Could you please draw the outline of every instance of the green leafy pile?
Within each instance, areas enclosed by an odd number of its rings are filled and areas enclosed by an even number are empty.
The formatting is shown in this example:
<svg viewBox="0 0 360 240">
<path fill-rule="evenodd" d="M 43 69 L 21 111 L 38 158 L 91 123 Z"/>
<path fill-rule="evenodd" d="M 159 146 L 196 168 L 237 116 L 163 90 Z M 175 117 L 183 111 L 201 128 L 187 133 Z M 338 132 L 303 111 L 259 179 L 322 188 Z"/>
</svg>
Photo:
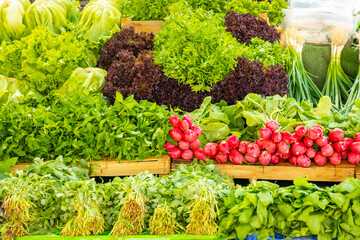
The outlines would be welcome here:
<svg viewBox="0 0 360 240">
<path fill-rule="evenodd" d="M 231 34 L 225 31 L 223 15 L 205 11 L 202 9 L 193 10 L 183 5 L 173 5 L 173 10 L 163 25 L 163 30 L 159 32 L 155 38 L 154 62 L 162 67 L 164 72 L 168 77 L 177 79 L 181 83 L 191 86 L 193 91 L 210 91 L 212 85 L 220 81 L 233 70 L 236 63 L 236 58 L 242 54 L 241 46 Z"/>
<path fill-rule="evenodd" d="M 287 8 L 287 4 L 285 0 L 260 1 L 254 0 L 230 0 L 226 5 L 225 9 L 228 11 L 233 11 L 237 13 L 244 14 L 249 13 L 256 17 L 260 14 L 266 13 L 269 18 L 270 23 L 273 25 L 278 26 L 281 22 L 284 15 L 282 12 L 282 9 Z"/>
<path fill-rule="evenodd" d="M 46 94 L 59 87 L 67 80 L 75 69 L 79 67 L 88 67 L 87 47 L 82 42 L 77 40 L 74 36 L 67 32 L 64 32 L 60 35 L 53 35 L 46 27 L 39 27 L 33 31 L 30 35 L 12 43 L 3 43 L 0 49 L 0 74 L 9 77 L 26 80 L 39 92 Z"/>
<path fill-rule="evenodd" d="M 21 161 L 31 161 L 36 157 L 51 159 L 61 155 L 87 159 L 99 159 L 103 157 L 113 157 L 130 160 L 141 159 L 152 156 L 159 156 L 165 153 L 164 145 L 170 126 L 167 119 L 170 115 L 165 106 L 161 106 L 145 101 L 136 102 L 132 97 L 125 99 L 119 94 L 113 106 L 107 108 L 107 102 L 102 99 L 102 95 L 92 96 L 72 92 L 46 99 L 35 107 L 25 104 L 9 104 L 3 107 L 1 111 L 0 129 L 1 147 L 0 160 L 6 153 L 12 157 L 20 157 Z"/>
<path fill-rule="evenodd" d="M 274 207 L 274 199 L 273 197 L 274 193 L 279 187 L 278 185 L 264 181 L 253 181 L 250 185 L 244 188 L 240 186 L 230 193 L 230 196 L 224 199 L 224 206 L 220 209 L 219 224 L 220 228 L 218 233 L 219 237 L 223 235 L 230 239 L 237 238 L 241 240 L 246 239 L 247 236 L 252 234 L 259 233 L 258 240 L 266 239 L 275 232 L 273 228 L 276 222 L 273 213 Z"/>
</svg>

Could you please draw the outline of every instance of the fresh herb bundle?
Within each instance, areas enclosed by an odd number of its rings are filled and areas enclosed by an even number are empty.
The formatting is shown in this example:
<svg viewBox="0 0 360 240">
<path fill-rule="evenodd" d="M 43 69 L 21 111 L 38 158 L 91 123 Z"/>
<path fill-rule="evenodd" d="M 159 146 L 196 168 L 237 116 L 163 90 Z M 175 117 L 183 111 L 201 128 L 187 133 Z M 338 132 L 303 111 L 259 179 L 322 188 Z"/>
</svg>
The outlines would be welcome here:
<svg viewBox="0 0 360 240">
<path fill-rule="evenodd" d="M 342 29 L 334 29 L 331 36 L 331 57 L 324 86 L 322 91 L 324 95 L 326 95 L 330 97 L 334 106 L 338 110 L 343 110 L 344 103 L 349 96 L 348 90 L 353 86 L 352 80 L 346 74 L 343 70 L 341 64 L 341 54 L 344 47 L 349 38 L 349 34 L 348 30 Z"/>
<path fill-rule="evenodd" d="M 302 60 L 302 53 L 304 41 L 304 37 L 302 32 L 295 28 L 289 28 L 282 34 L 282 42 L 284 46 L 288 48 L 291 57 L 288 62 L 287 69 L 287 73 L 289 77 L 289 85 L 288 83 L 289 91 L 289 96 L 294 98 L 296 101 L 300 102 L 304 100 L 309 100 L 313 103 L 316 104 L 322 96 L 322 94 L 309 75 L 304 66 Z"/>
<path fill-rule="evenodd" d="M 175 213 L 169 205 L 165 202 L 163 205 L 156 208 L 155 207 L 153 215 L 150 219 L 149 226 L 150 234 L 162 236 L 174 235 L 179 232 L 180 229 L 182 229 L 181 225 L 177 223 L 175 216 L 174 218 Z"/>
</svg>

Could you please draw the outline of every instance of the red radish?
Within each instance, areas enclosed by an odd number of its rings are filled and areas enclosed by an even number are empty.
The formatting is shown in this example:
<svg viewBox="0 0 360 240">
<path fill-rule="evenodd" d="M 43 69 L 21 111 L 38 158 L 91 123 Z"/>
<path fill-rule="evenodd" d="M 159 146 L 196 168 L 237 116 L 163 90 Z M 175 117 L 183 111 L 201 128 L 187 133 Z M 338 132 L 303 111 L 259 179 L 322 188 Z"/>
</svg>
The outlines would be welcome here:
<svg viewBox="0 0 360 240">
<path fill-rule="evenodd" d="M 319 152 L 318 151 L 315 155 L 314 160 L 315 164 L 319 166 L 322 166 L 326 164 L 327 162 L 327 158 L 324 156 Z"/>
<path fill-rule="evenodd" d="M 244 156 L 236 149 L 231 149 L 229 153 L 229 158 L 231 162 L 235 164 L 239 164 L 243 163 L 244 159 Z"/>
<path fill-rule="evenodd" d="M 269 153 L 270 152 L 265 151 L 261 152 L 258 158 L 260 164 L 265 166 L 269 164 L 271 160 L 271 154 Z"/>
<path fill-rule="evenodd" d="M 200 140 L 199 139 L 195 139 L 194 141 L 190 143 L 190 148 L 194 150 L 198 149 L 200 146 Z"/>
<path fill-rule="evenodd" d="M 341 156 L 341 159 L 344 160 L 348 159 L 348 156 L 349 152 L 347 149 L 346 151 L 340 152 Z"/>
<path fill-rule="evenodd" d="M 285 160 L 290 158 L 292 156 L 290 150 L 287 154 L 283 153 L 280 153 L 282 152 L 277 151 L 277 154 L 280 158 Z"/>
<path fill-rule="evenodd" d="M 323 136 L 320 137 L 315 140 L 315 144 L 316 144 L 320 147 L 321 147 L 329 143 L 329 139 L 327 137 Z"/>
<path fill-rule="evenodd" d="M 293 135 L 292 133 L 292 135 L 295 140 L 295 142 L 299 142 L 304 138 L 300 136 L 298 136 L 298 135 L 294 133 Z"/>
<path fill-rule="evenodd" d="M 276 143 L 275 143 L 271 140 L 270 139 L 266 139 L 264 142 L 264 144 L 263 144 L 266 150 L 270 153 L 274 153 L 276 150 Z"/>
<path fill-rule="evenodd" d="M 258 162 L 258 158 L 257 157 L 253 157 L 248 154 L 246 154 L 245 157 L 246 162 L 251 163 L 257 163 Z"/>
<path fill-rule="evenodd" d="M 219 143 L 218 146 L 218 151 L 221 153 L 225 154 L 229 153 L 230 149 L 230 148 L 229 144 L 225 141 L 223 141 Z"/>
<path fill-rule="evenodd" d="M 292 154 L 297 157 L 298 156 L 305 154 L 306 150 L 306 148 L 304 144 L 300 142 L 299 142 L 292 144 L 291 150 Z"/>
<path fill-rule="evenodd" d="M 226 163 L 228 159 L 228 155 L 229 154 L 225 153 L 226 154 L 218 152 L 215 157 L 216 160 L 220 163 Z"/>
<path fill-rule="evenodd" d="M 172 149 L 176 147 L 176 146 L 168 142 L 166 142 L 164 146 L 166 150 L 170 152 L 171 150 Z"/>
<path fill-rule="evenodd" d="M 185 141 L 189 142 L 193 142 L 196 138 L 195 134 L 192 130 L 188 129 L 189 130 L 184 131 L 183 138 Z"/>
<path fill-rule="evenodd" d="M 341 141 L 339 141 L 335 143 L 332 145 L 335 150 L 339 152 L 343 152 L 344 151 L 347 149 L 347 143 L 343 140 Z"/>
<path fill-rule="evenodd" d="M 182 140 L 181 139 L 178 143 L 178 147 L 183 150 L 189 149 L 190 145 L 190 143 L 186 141 Z"/>
<path fill-rule="evenodd" d="M 265 148 L 264 143 L 266 139 L 262 138 L 258 138 L 260 139 L 257 139 L 256 144 L 259 146 L 260 150 L 266 149 Z"/>
<path fill-rule="evenodd" d="M 239 143 L 239 145 L 238 150 L 241 152 L 239 153 L 246 154 L 247 152 L 247 146 L 251 143 L 247 141 L 243 141 Z"/>
<path fill-rule="evenodd" d="M 281 133 L 277 132 L 274 132 L 272 135 L 272 140 L 276 143 L 280 142 L 282 139 Z"/>
<path fill-rule="evenodd" d="M 354 137 L 354 141 L 356 142 L 360 142 L 360 132 L 358 133 L 356 133 Z"/>
<path fill-rule="evenodd" d="M 341 162 L 341 154 L 337 152 L 334 152 L 332 156 L 330 156 L 329 161 L 331 164 L 335 166 L 340 164 Z"/>
<path fill-rule="evenodd" d="M 305 137 L 307 133 L 307 131 L 308 131 L 306 127 L 302 125 L 300 125 L 296 127 L 295 130 L 296 135 L 300 137 Z"/>
<path fill-rule="evenodd" d="M 312 148 L 307 148 L 306 152 L 305 153 L 306 156 L 311 159 L 315 157 L 316 153 L 316 151 Z"/>
<path fill-rule="evenodd" d="M 208 158 L 212 159 L 216 159 L 215 158 L 216 155 L 209 155 Z"/>
<path fill-rule="evenodd" d="M 266 127 L 268 128 L 273 132 L 275 132 L 278 128 L 279 130 L 279 125 L 277 121 L 273 120 L 269 120 L 268 122 L 267 120 Z"/>
<path fill-rule="evenodd" d="M 302 156 L 298 156 L 297 159 L 297 164 L 301 167 L 306 168 L 310 167 L 311 163 L 311 160 L 304 155 L 300 155 Z"/>
<path fill-rule="evenodd" d="M 344 132 L 340 129 L 336 128 L 336 129 L 331 130 L 329 134 L 329 140 L 333 143 L 340 141 L 344 139 Z"/>
<path fill-rule="evenodd" d="M 202 131 L 200 127 L 201 126 L 196 126 L 198 125 L 194 126 L 190 129 L 195 133 L 196 138 L 197 137 L 200 137 L 202 135 Z"/>
<path fill-rule="evenodd" d="M 360 142 L 353 142 L 350 146 L 350 148 L 351 152 L 356 153 L 360 153 Z"/>
<path fill-rule="evenodd" d="M 278 157 L 276 153 L 273 153 L 271 156 L 271 163 L 273 164 L 277 164 L 280 160 L 279 155 Z"/>
<path fill-rule="evenodd" d="M 315 126 L 311 127 L 308 131 L 308 137 L 311 139 L 315 140 L 323 135 L 323 131 L 322 128 L 321 128 L 317 126 Z"/>
<path fill-rule="evenodd" d="M 203 148 L 205 154 L 211 158 L 215 158 L 214 157 L 218 151 L 218 147 L 217 144 L 210 142 L 208 144 L 207 142 Z"/>
<path fill-rule="evenodd" d="M 321 154 L 325 157 L 329 157 L 333 154 L 334 150 L 332 146 L 329 144 L 327 144 L 322 147 L 321 148 Z"/>
<path fill-rule="evenodd" d="M 305 137 L 303 140 L 304 145 L 307 147 L 312 147 L 313 143 L 313 140 L 309 138 Z"/>
<path fill-rule="evenodd" d="M 247 154 L 251 156 L 256 158 L 258 157 L 260 153 L 260 149 L 258 145 L 254 143 L 250 143 L 247 148 Z"/>
<path fill-rule="evenodd" d="M 194 157 L 198 159 L 199 160 L 204 160 L 205 162 L 206 158 L 206 155 L 203 150 L 204 149 L 199 148 L 195 150 L 193 150 L 193 153 Z"/>
<path fill-rule="evenodd" d="M 237 148 L 239 145 L 239 138 L 237 136 L 233 135 L 229 137 L 228 136 L 227 142 L 231 148 Z"/>
<path fill-rule="evenodd" d="M 290 151 L 288 144 L 286 144 L 286 143 L 282 141 L 282 142 L 277 143 L 277 148 L 279 152 L 286 154 L 288 154 Z"/>
<path fill-rule="evenodd" d="M 355 153 L 351 152 L 348 154 L 348 159 L 349 163 L 354 164 L 356 164 L 360 162 L 360 155 L 359 153 Z"/>
<path fill-rule="evenodd" d="M 180 122 L 180 129 L 184 132 L 190 128 L 190 126 L 187 120 L 183 120 L 181 121 Z"/>
<path fill-rule="evenodd" d="M 181 155 L 181 157 L 185 160 L 189 160 L 193 158 L 193 154 L 192 150 L 188 149 L 186 150 L 184 150 Z"/>
<path fill-rule="evenodd" d="M 289 162 L 294 165 L 297 165 L 297 156 L 293 156 L 289 158 Z"/>
<path fill-rule="evenodd" d="M 180 126 L 180 120 L 178 116 L 176 115 L 172 115 L 169 117 L 169 121 L 171 125 L 175 128 L 179 128 Z"/>
<path fill-rule="evenodd" d="M 286 131 L 282 132 L 281 133 L 282 137 L 282 141 L 288 144 L 292 144 L 295 143 L 296 139 L 294 138 L 292 134 Z"/>
<path fill-rule="evenodd" d="M 265 128 L 260 129 L 260 134 L 261 138 L 268 139 L 270 139 L 272 135 L 272 131 L 268 128 L 265 127 Z"/>
<path fill-rule="evenodd" d="M 178 142 L 178 141 L 182 140 L 183 136 L 183 132 L 178 128 L 174 128 L 169 131 L 169 132 L 172 139 Z"/>
<path fill-rule="evenodd" d="M 176 147 L 172 149 L 169 153 L 169 154 L 172 159 L 180 159 L 182 152 L 180 148 Z"/>
<path fill-rule="evenodd" d="M 346 144 L 346 150 L 350 150 L 350 148 L 351 144 L 355 141 L 353 139 L 349 138 L 344 138 L 343 142 L 344 140 Z"/>
<path fill-rule="evenodd" d="M 193 124 L 193 119 L 191 115 L 187 114 L 183 116 L 182 120 L 186 120 L 189 124 L 189 128 L 191 128 Z"/>
<path fill-rule="evenodd" d="M 323 126 L 319 125 L 315 125 L 312 127 L 317 127 L 323 130 L 325 128 Z"/>
</svg>

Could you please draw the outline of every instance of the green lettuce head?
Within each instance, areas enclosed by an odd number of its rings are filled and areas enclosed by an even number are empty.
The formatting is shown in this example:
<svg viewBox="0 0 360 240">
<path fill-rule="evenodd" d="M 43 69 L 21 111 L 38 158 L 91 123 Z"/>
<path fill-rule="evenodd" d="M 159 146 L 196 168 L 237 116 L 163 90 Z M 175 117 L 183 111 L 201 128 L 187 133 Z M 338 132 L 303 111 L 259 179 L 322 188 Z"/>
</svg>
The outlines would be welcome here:
<svg viewBox="0 0 360 240">
<path fill-rule="evenodd" d="M 25 13 L 31 3 L 27 0 L 0 0 L 0 20 L 2 27 L 0 27 L 0 31 L 4 31 L 3 35 L 0 32 L 0 41 L 2 35 L 6 36 L 2 40 L 14 40 L 19 39 L 25 35 L 26 27 L 24 23 L 24 19 Z"/>
<path fill-rule="evenodd" d="M 29 8 L 26 13 L 25 18 L 26 24 L 31 31 L 39 26 L 46 26 L 53 34 L 59 34 L 69 28 L 69 22 L 67 18 L 67 11 L 60 5 L 56 1 L 42 0 L 36 0 Z"/>
<path fill-rule="evenodd" d="M 54 0 L 55 2 L 65 9 L 66 13 L 66 17 L 69 22 L 73 23 L 77 23 L 80 17 L 80 13 L 79 8 L 80 10 L 80 5 L 79 1 L 73 0 Z"/>
<path fill-rule="evenodd" d="M 121 15 L 117 5 L 115 2 L 107 0 L 93 0 L 88 3 L 84 9 L 81 14 L 81 18 L 78 25 L 78 30 L 83 33 L 83 38 L 88 41 L 92 44 L 94 48 L 100 48 L 102 44 L 113 36 L 116 32 L 120 31 Z"/>
<path fill-rule="evenodd" d="M 75 69 L 68 80 L 64 83 L 62 87 L 55 91 L 58 93 L 73 91 L 82 91 L 90 93 L 97 93 L 101 91 L 101 90 L 104 86 L 106 81 L 105 78 L 107 73 L 105 70 L 98 68 L 92 68 L 88 67 L 90 68 L 79 68 Z"/>
</svg>

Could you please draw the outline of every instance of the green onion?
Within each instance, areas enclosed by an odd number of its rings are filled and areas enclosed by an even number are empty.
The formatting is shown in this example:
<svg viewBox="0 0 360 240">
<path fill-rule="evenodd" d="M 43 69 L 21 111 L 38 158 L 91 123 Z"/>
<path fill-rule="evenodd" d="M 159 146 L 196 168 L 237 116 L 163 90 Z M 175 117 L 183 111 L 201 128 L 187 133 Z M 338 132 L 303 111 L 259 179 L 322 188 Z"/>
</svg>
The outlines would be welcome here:
<svg viewBox="0 0 360 240">
<path fill-rule="evenodd" d="M 304 37 L 303 33 L 299 31 L 295 28 L 288 28 L 282 36 L 282 44 L 287 48 L 288 48 L 291 59 L 288 63 L 287 68 L 287 74 L 289 78 L 289 82 L 288 86 L 289 90 L 289 96 L 300 102 L 304 100 L 310 100 L 311 103 L 317 104 L 322 95 L 321 91 L 319 89 L 315 84 L 309 75 L 304 66 L 302 60 L 302 53 L 304 41 Z"/>
<path fill-rule="evenodd" d="M 360 98 L 360 64 L 359 67 L 357 75 L 354 81 L 354 83 L 350 90 L 350 93 L 348 97 L 344 107 L 342 111 L 342 113 L 346 113 L 350 111 L 355 102 L 356 99 Z M 360 32 L 357 32 L 355 36 L 359 43 L 360 43 Z M 356 47 L 359 49 L 360 48 L 360 44 Z M 359 62 L 360 60 L 360 55 L 359 57 Z"/>
<path fill-rule="evenodd" d="M 344 47 L 349 37 L 349 31 L 342 29 L 335 29 L 331 37 L 332 42 L 331 45 L 331 58 L 327 73 L 325 84 L 323 90 L 323 94 L 330 97 L 334 106 L 338 110 L 343 110 L 345 100 L 348 99 L 349 95 L 348 91 L 352 86 L 353 83 L 343 70 L 341 66 L 341 54 Z"/>
</svg>

